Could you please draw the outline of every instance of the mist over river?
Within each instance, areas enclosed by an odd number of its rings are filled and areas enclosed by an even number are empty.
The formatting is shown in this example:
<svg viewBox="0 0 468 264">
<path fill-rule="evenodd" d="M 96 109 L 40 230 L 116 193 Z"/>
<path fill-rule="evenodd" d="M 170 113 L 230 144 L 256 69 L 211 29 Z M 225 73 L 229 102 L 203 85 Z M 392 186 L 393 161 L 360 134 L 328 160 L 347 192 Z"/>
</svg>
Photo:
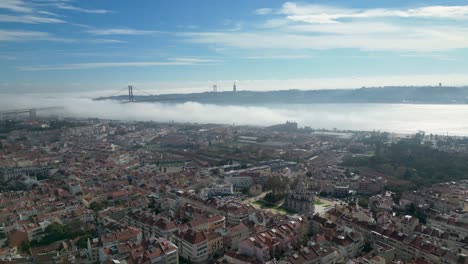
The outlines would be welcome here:
<svg viewBox="0 0 468 264">
<path fill-rule="evenodd" d="M 244 125 L 259 125 L 264 126 L 282 123 L 291 120 L 296 121 L 300 127 L 309 126 L 313 128 L 356 130 L 376 130 L 400 133 L 414 133 L 422 130 L 427 133 L 457 135 L 468 135 L 468 105 L 440 105 L 418 104 L 278 104 L 257 106 L 200 104 L 191 102 L 185 103 L 121 103 L 113 101 L 93 101 L 91 98 L 23 95 L 19 100 L 16 94 L 12 100 L 13 95 L 0 95 L 0 110 L 55 106 L 63 106 L 65 110 L 53 114 L 58 114 L 63 117 L 92 117 L 123 120 L 192 122 L 193 123 L 215 123 Z"/>
</svg>

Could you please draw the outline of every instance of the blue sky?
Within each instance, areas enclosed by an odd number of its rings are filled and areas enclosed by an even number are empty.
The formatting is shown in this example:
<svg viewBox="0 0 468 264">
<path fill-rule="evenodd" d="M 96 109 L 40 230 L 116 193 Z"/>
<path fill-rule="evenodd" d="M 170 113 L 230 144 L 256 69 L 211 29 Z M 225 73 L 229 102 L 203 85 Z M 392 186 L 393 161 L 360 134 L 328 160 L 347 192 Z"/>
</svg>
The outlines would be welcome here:
<svg viewBox="0 0 468 264">
<path fill-rule="evenodd" d="M 0 0 L 0 92 L 31 93 L 56 92 L 81 92 L 96 91 L 106 93 L 132 84 L 150 93 L 193 92 L 207 91 L 212 84 L 218 84 L 219 90 L 229 90 L 235 80 L 239 90 L 308 89 L 352 88 L 364 86 L 407 85 L 436 85 L 439 81 L 446 85 L 468 85 L 468 6 L 465 1 L 376 1 L 372 0 L 312 1 L 297 2 L 249 0 L 230 1 L 226 0 L 188 0 L 134 1 L 112 0 L 88 1 L 44 0 Z"/>
</svg>

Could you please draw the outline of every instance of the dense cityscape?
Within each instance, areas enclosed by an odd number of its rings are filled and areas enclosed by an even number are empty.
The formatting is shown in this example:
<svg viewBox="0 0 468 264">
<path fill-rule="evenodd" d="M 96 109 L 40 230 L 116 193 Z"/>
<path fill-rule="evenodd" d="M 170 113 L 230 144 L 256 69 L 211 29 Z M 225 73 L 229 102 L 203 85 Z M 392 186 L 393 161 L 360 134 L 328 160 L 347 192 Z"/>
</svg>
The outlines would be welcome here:
<svg viewBox="0 0 468 264">
<path fill-rule="evenodd" d="M 0 0 L 0 264 L 468 264 L 468 0 L 128 0 Z"/>
<path fill-rule="evenodd" d="M 380 143 L 388 147 L 417 140 L 417 145 L 434 151 L 448 153 L 468 153 L 464 138 L 433 135 L 401 135 L 377 132 L 329 131 L 300 127 L 293 121 L 269 127 L 179 123 L 132 122 L 92 119 L 47 118 L 2 121 L 0 160 L 2 244 L 0 251 L 0 262 L 19 263 L 467 263 L 468 256 L 468 180 L 462 178 L 456 181 L 437 178 L 433 184 L 414 185 L 407 166 L 401 176 L 367 166 L 349 166 L 364 159 L 373 159 L 379 156 Z"/>
</svg>

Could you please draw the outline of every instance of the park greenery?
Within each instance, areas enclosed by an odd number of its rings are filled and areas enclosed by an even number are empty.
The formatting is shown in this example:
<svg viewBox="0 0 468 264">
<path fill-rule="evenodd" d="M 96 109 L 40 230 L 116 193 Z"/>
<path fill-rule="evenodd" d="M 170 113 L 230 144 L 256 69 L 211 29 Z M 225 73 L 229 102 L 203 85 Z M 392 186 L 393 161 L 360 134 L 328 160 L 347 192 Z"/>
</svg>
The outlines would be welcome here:
<svg viewBox="0 0 468 264">
<path fill-rule="evenodd" d="M 109 204 L 109 202 L 105 200 L 101 202 L 95 201 L 93 201 L 90 205 L 90 209 L 94 211 L 94 212 L 98 212 L 106 208 Z"/>
<path fill-rule="evenodd" d="M 418 218 L 419 222 L 422 224 L 426 224 L 427 220 L 427 216 L 422 209 L 417 207 L 413 204 L 411 204 L 405 208 L 403 213 L 406 215 L 410 215 L 415 217 Z"/>
<path fill-rule="evenodd" d="M 265 201 L 268 203 L 272 204 L 276 204 L 277 203 L 285 198 L 285 194 L 283 193 L 276 193 L 270 192 L 265 195 L 264 200 Z"/>
<path fill-rule="evenodd" d="M 369 200 L 368 197 L 362 196 L 364 197 L 360 197 L 358 201 L 358 205 L 363 208 L 368 208 L 369 204 Z"/>
<path fill-rule="evenodd" d="M 281 212 L 285 214 L 296 214 L 297 212 L 288 208 L 283 207 L 281 203 L 273 204 L 275 203 L 270 203 L 264 200 L 258 200 L 254 202 L 254 203 L 261 206 L 261 208 L 266 209 L 270 209 L 278 211 L 276 212 Z"/>
<path fill-rule="evenodd" d="M 291 184 L 289 178 L 285 176 L 269 176 L 266 183 L 265 188 L 267 190 L 271 190 L 273 193 L 278 194 L 285 193 L 287 184 Z"/>
<path fill-rule="evenodd" d="M 314 205 L 323 205 L 324 203 L 320 200 L 318 199 L 314 201 Z"/>
<path fill-rule="evenodd" d="M 31 247 L 36 247 L 49 245 L 53 243 L 58 241 L 70 239 L 74 239 L 78 238 L 77 246 L 82 248 L 86 247 L 87 239 L 93 237 L 94 231 L 90 229 L 83 228 L 82 224 L 77 222 L 64 225 L 57 223 L 53 223 L 48 226 L 45 230 L 45 235 L 41 239 L 37 240 L 32 240 L 30 243 L 26 242 L 22 244 L 21 250 L 26 251 Z"/>
<path fill-rule="evenodd" d="M 376 154 L 370 157 L 348 158 L 342 164 L 350 167 L 367 167 L 388 175 L 401 179 L 406 180 L 417 186 L 425 186 L 440 182 L 453 181 L 466 179 L 468 175 L 468 154 L 459 152 L 447 152 L 421 143 L 423 134 L 417 134 L 411 138 L 403 139 L 393 143 L 386 143 L 388 139 L 386 134 L 378 134 L 364 140 L 365 143 L 373 147 Z"/>
</svg>

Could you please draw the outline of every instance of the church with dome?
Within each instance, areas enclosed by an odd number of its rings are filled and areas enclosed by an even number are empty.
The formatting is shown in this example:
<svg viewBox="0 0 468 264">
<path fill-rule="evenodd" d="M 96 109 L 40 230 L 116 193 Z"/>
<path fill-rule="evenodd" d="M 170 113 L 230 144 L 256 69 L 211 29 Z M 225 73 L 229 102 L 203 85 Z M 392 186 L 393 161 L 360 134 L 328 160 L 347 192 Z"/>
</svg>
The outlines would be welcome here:
<svg viewBox="0 0 468 264">
<path fill-rule="evenodd" d="M 285 208 L 296 211 L 299 213 L 312 215 L 315 211 L 314 200 L 315 202 L 315 197 L 314 192 L 308 190 L 307 184 L 302 177 L 298 181 L 295 189 L 291 191 L 289 184 L 286 187 L 286 194 L 285 201 L 283 205 Z"/>
</svg>

